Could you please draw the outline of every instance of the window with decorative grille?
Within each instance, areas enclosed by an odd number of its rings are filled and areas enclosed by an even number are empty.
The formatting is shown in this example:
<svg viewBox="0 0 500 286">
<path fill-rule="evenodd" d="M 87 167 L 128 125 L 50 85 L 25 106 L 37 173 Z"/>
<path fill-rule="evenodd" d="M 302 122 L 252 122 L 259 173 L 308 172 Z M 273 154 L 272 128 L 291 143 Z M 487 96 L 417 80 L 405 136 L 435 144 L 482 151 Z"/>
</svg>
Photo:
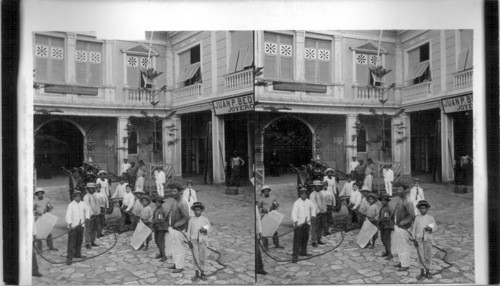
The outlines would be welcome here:
<svg viewBox="0 0 500 286">
<path fill-rule="evenodd" d="M 93 86 L 97 87 L 102 85 L 102 71 L 103 67 L 102 62 L 103 62 L 102 45 L 101 43 L 88 42 L 82 41 L 76 41 L 76 52 L 75 56 L 76 64 L 76 80 L 78 84 L 83 85 Z"/>
<path fill-rule="evenodd" d="M 65 47 L 65 40 L 62 38 L 52 37 L 41 35 L 35 35 L 35 45 L 34 49 L 35 67 L 35 80 L 40 82 L 53 83 L 65 83 L 65 60 L 66 56 Z"/>
<path fill-rule="evenodd" d="M 126 71 L 127 85 L 130 87 L 141 87 L 141 69 L 145 71 L 148 67 L 150 68 L 154 68 L 152 61 L 151 63 L 152 58 L 148 58 L 147 56 L 142 56 L 127 54 L 126 57 L 126 64 L 127 68 Z"/>
<path fill-rule="evenodd" d="M 287 81 L 293 80 L 293 58 L 294 54 L 293 47 L 293 36 L 272 33 L 264 32 L 264 77 L 268 79 Z"/>
<path fill-rule="evenodd" d="M 305 43 L 305 77 L 306 81 L 311 82 L 325 84 L 331 84 L 331 48 L 332 46 L 330 41 L 325 41 L 306 38 Z"/>
<path fill-rule="evenodd" d="M 356 53 L 355 57 L 356 65 L 356 77 L 355 81 L 361 86 L 381 86 L 384 84 L 384 80 L 377 77 L 371 73 L 370 69 L 380 65 L 383 65 L 381 61 L 381 56 L 377 56 L 376 54 Z"/>
</svg>

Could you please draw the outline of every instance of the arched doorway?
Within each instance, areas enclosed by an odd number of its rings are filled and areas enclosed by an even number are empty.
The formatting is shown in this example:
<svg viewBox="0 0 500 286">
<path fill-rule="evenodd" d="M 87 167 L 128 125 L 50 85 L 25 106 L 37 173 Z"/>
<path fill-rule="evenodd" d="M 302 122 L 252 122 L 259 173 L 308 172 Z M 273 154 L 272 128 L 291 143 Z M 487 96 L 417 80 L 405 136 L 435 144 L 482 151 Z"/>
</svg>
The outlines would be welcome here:
<svg viewBox="0 0 500 286">
<path fill-rule="evenodd" d="M 59 170 L 63 167 L 69 169 L 81 166 L 84 159 L 84 136 L 79 128 L 74 124 L 65 120 L 60 119 L 58 120 L 50 120 L 38 127 L 35 133 L 35 166 L 39 175 L 43 178 L 49 178 L 54 174 L 53 169 Z"/>
<path fill-rule="evenodd" d="M 273 169 L 279 173 L 288 173 L 291 165 L 298 167 L 309 163 L 313 155 L 313 136 L 310 127 L 300 120 L 296 118 L 288 116 L 284 116 L 277 119 L 268 124 L 264 129 L 264 163 L 266 170 L 266 174 L 271 176 L 275 175 L 271 170 Z M 276 165 L 273 166 L 271 162 Z"/>
</svg>

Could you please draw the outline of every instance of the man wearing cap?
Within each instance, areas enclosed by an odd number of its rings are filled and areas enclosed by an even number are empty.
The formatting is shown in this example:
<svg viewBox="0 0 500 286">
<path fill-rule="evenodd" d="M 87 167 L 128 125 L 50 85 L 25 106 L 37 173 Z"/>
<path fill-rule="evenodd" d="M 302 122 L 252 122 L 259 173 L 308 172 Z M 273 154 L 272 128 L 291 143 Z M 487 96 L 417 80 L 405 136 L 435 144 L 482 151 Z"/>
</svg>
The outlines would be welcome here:
<svg viewBox="0 0 500 286">
<path fill-rule="evenodd" d="M 207 278 L 204 273 L 206 266 L 207 257 L 208 231 L 211 227 L 210 222 L 205 216 L 202 216 L 202 212 L 204 211 L 205 207 L 201 202 L 194 202 L 191 208 L 194 211 L 195 215 L 190 218 L 188 225 L 187 236 L 190 240 L 193 246 L 194 259 L 197 261 L 200 269 L 200 274 L 198 270 L 195 270 L 195 277 L 191 278 L 193 282 L 200 278 L 205 281 Z"/>
<path fill-rule="evenodd" d="M 419 255 L 420 255 L 419 261 L 421 268 L 421 274 L 417 276 L 417 280 L 420 280 L 424 278 L 424 276 L 429 279 L 433 278 L 429 271 L 431 267 L 432 261 L 432 256 L 433 234 L 437 229 L 436 221 L 433 216 L 426 213 L 430 207 L 430 205 L 426 200 L 422 200 L 416 205 L 419 210 L 419 214 L 415 217 L 413 230 L 412 235 L 417 245 Z M 424 270 L 427 272 L 424 275 Z"/>
<path fill-rule="evenodd" d="M 71 265 L 73 258 L 84 258 L 86 257 L 81 255 L 81 248 L 83 240 L 85 223 L 90 219 L 90 210 L 85 203 L 81 201 L 82 195 L 80 191 L 73 191 L 73 200 L 68 206 L 66 214 L 66 222 L 69 229 L 68 235 L 67 252 L 67 264 Z"/>
<path fill-rule="evenodd" d="M 276 210 L 279 205 L 274 195 L 270 195 L 271 188 L 267 185 L 264 185 L 261 190 L 261 194 L 258 200 L 258 204 L 259 211 L 261 215 L 261 219 L 267 214 L 271 211 Z M 273 235 L 273 242 L 276 248 L 281 248 L 279 249 L 285 248 L 279 244 L 278 232 L 276 231 Z M 267 237 L 262 238 L 263 245 L 267 250 L 269 243 Z"/>
<path fill-rule="evenodd" d="M 315 217 L 312 218 L 311 223 L 311 238 L 313 247 L 317 247 L 317 245 L 324 245 L 325 243 L 321 241 L 323 235 L 324 223 L 323 221 L 325 217 L 326 211 L 326 203 L 323 197 L 320 192 L 323 186 L 320 180 L 313 181 L 314 191 L 310 195 L 310 199 L 313 204 L 315 208 L 315 213 L 316 211 Z"/>
<path fill-rule="evenodd" d="M 100 226 L 98 230 L 97 237 L 99 238 L 103 236 L 103 230 L 106 224 L 105 219 L 105 210 L 109 208 L 109 203 L 108 196 L 104 193 L 102 188 L 98 185 L 96 185 L 97 189 L 95 196 L 97 200 L 98 204 L 100 208 L 100 212 L 98 216 L 98 221 Z"/>
<path fill-rule="evenodd" d="M 182 232 L 187 230 L 188 223 L 190 218 L 187 204 L 182 197 L 182 186 L 177 185 L 173 188 L 172 193 L 174 200 L 175 200 L 171 208 L 171 227 L 175 230 Z M 174 266 L 169 267 L 169 269 L 174 269 L 173 273 L 179 273 L 183 271 L 185 259 L 184 246 L 178 249 L 174 249 L 172 254 L 174 262 Z M 168 236 L 170 240 L 178 240 L 171 244 L 176 245 L 182 244 L 182 239 L 181 235 L 177 234 L 170 234 L 170 232 Z M 167 240 L 166 243 L 170 243 Z"/>
<path fill-rule="evenodd" d="M 307 245 L 309 238 L 309 231 L 312 219 L 314 219 L 316 215 L 315 207 L 312 201 L 307 198 L 307 188 L 302 188 L 299 190 L 300 198 L 295 201 L 293 205 L 291 216 L 294 228 L 293 247 L 292 262 L 295 263 L 297 262 L 299 256 L 311 256 L 311 254 L 307 253 Z"/>
<path fill-rule="evenodd" d="M 103 170 L 100 170 L 97 175 L 99 176 L 96 180 L 95 184 L 100 186 L 100 192 L 105 195 L 109 198 L 110 196 L 109 185 L 109 181 L 106 177 L 107 172 Z"/>
<path fill-rule="evenodd" d="M 34 199 L 34 214 L 35 222 L 39 218 L 44 214 L 51 211 L 53 208 L 50 201 L 46 198 L 44 198 L 44 190 L 41 188 L 37 188 L 35 191 L 34 195 L 36 196 Z M 59 249 L 53 247 L 53 245 L 52 234 L 49 234 L 46 239 L 49 250 L 56 251 Z M 36 240 L 36 246 L 39 251 L 42 252 L 42 241 L 40 240 Z"/>
<path fill-rule="evenodd" d="M 423 189 L 420 186 L 420 179 L 416 178 L 414 180 L 414 186 L 410 191 L 409 197 L 415 207 L 415 214 L 418 214 L 419 212 L 417 205 L 421 200 L 425 200 L 425 197 Z"/>
<path fill-rule="evenodd" d="M 91 246 L 97 247 L 98 246 L 95 242 L 98 232 L 101 232 L 100 227 L 101 229 L 99 217 L 101 210 L 97 199 L 95 195 L 95 183 L 87 183 L 86 188 L 88 193 L 84 196 L 83 201 L 87 206 L 89 210 L 90 217 L 85 222 L 85 241 L 87 249 L 91 249 Z"/>
<path fill-rule="evenodd" d="M 156 255 L 155 259 L 162 259 L 159 261 L 163 262 L 167 260 L 165 253 L 165 235 L 168 231 L 170 213 L 163 208 L 164 198 L 158 195 L 154 200 L 154 202 L 156 207 L 153 212 L 152 223 L 154 234 L 155 243 L 156 243 L 159 249 L 159 254 Z"/>
<path fill-rule="evenodd" d="M 392 250 L 392 254 L 398 254 L 400 262 L 396 267 L 398 267 L 397 271 L 406 271 L 409 269 L 410 261 L 410 254 L 411 248 L 409 239 L 411 234 L 406 230 L 409 230 L 415 217 L 414 207 L 407 193 L 408 186 L 403 183 L 397 182 L 393 184 L 393 190 L 397 201 L 394 213 L 393 218 L 395 224 L 394 231 L 391 241 Z"/>
<path fill-rule="evenodd" d="M 192 217 L 194 216 L 194 212 L 191 208 L 194 203 L 195 202 L 199 201 L 197 200 L 196 191 L 192 188 L 193 182 L 192 180 L 187 180 L 187 187 L 183 192 L 183 198 L 186 202 L 188 204 L 190 217 Z"/>
</svg>

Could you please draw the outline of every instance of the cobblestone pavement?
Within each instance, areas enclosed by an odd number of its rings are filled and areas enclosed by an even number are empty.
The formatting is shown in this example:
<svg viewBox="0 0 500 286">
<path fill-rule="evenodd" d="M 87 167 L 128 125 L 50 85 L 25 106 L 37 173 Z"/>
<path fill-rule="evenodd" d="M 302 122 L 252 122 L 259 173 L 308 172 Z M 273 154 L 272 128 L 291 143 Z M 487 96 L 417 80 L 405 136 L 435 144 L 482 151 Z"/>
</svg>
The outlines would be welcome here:
<svg viewBox="0 0 500 286">
<path fill-rule="evenodd" d="M 190 252 L 186 245 L 186 265 L 183 272 L 177 274 L 166 268 L 173 263 L 171 257 L 163 263 L 153 257 L 159 252 L 153 240 L 148 251 L 139 250 L 135 251 L 130 245 L 132 231 L 117 235 L 117 244 L 108 252 L 97 257 L 81 262 L 75 262 L 71 265 L 61 264 L 54 265 L 37 256 L 38 263 L 43 277 L 33 277 L 33 285 L 89 285 L 114 284 L 127 285 L 136 284 L 151 285 L 192 284 L 191 279 L 194 275 L 195 266 Z M 208 246 L 220 252 L 221 256 L 220 260 L 227 268 L 215 261 L 219 257 L 215 252 L 208 251 L 207 275 L 218 269 L 216 275 L 208 277 L 208 281 L 198 281 L 197 284 L 255 284 L 254 255 L 253 191 L 250 187 L 240 188 L 240 195 L 224 195 L 225 187 L 213 185 L 195 185 L 199 201 L 203 202 L 207 206 L 204 215 L 208 217 L 213 228 L 209 235 L 210 239 Z M 64 219 L 65 212 L 70 199 L 66 187 L 46 187 L 46 196 L 50 198 L 55 206 L 53 213 L 60 218 L 52 234 L 55 236 L 66 231 Z M 45 241 L 43 255 L 54 261 L 65 262 L 67 242 L 67 235 L 55 240 L 53 245 L 60 250 L 56 252 L 47 251 Z M 110 248 L 115 241 L 113 234 L 97 239 L 96 243 L 101 246 L 90 249 L 82 248 L 82 255 L 91 256 L 99 254 Z M 107 216 L 107 220 L 117 219 L 120 213 L 116 210 L 112 215 Z"/>
<path fill-rule="evenodd" d="M 454 266 L 438 275 L 433 280 L 425 279 L 417 282 L 416 277 L 420 272 L 416 250 L 413 247 L 411 267 L 409 271 L 397 272 L 394 267 L 398 262 L 397 256 L 390 262 L 381 257 L 384 248 L 379 238 L 376 242 L 375 249 L 362 249 L 355 243 L 359 230 L 355 230 L 345 233 L 344 241 L 337 249 L 324 255 L 296 263 L 286 262 L 276 262 L 263 253 L 264 268 L 269 275 L 257 275 L 257 284 L 356 284 L 431 283 L 474 283 L 474 254 L 473 201 L 472 193 L 462 194 L 453 193 L 453 185 L 433 184 L 422 182 L 426 198 L 432 206 L 428 213 L 434 216 L 439 228 L 435 235 L 435 245 L 448 251 L 447 261 L 451 262 Z M 279 234 L 291 230 L 292 224 L 290 216 L 293 203 L 296 199 L 295 177 L 290 177 L 289 184 L 280 179 L 278 183 L 271 186 L 280 203 L 279 211 L 285 215 L 284 219 L 278 230 Z M 293 232 L 280 238 L 280 244 L 286 248 L 282 249 L 274 248 L 270 240 L 269 254 L 281 260 L 291 259 Z M 326 245 L 315 248 L 308 244 L 308 253 L 317 254 L 330 250 L 340 242 L 341 236 L 340 232 L 323 238 Z M 431 273 L 446 266 L 439 258 L 444 254 L 434 248 L 433 253 L 434 258 Z M 338 219 L 343 216 L 342 211 L 334 217 Z"/>
</svg>

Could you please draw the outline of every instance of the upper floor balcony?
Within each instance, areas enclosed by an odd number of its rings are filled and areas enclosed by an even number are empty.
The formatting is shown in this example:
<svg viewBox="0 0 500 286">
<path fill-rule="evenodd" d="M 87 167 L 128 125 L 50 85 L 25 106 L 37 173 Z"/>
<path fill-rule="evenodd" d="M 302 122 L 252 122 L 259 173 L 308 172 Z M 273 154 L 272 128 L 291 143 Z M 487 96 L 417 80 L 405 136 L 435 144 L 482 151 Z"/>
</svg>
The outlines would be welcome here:
<svg viewBox="0 0 500 286">
<path fill-rule="evenodd" d="M 472 68 L 459 72 L 455 73 L 453 76 L 454 81 L 452 82 L 454 83 L 453 88 L 455 91 L 460 90 L 466 89 L 470 89 L 472 88 L 473 78 L 473 70 Z"/>
<path fill-rule="evenodd" d="M 149 104 L 154 101 L 158 101 L 162 103 L 166 102 L 165 92 L 160 89 L 154 89 L 132 88 L 123 88 L 124 94 L 124 98 L 126 102 L 137 104 L 137 103 L 142 104 Z"/>
<path fill-rule="evenodd" d="M 194 101 L 202 97 L 202 83 L 198 83 L 184 87 L 179 88 L 174 90 L 173 93 L 173 105 L 177 105 Z"/>
<path fill-rule="evenodd" d="M 412 100 L 418 98 L 423 98 L 429 96 L 432 92 L 431 81 L 427 81 L 422 83 L 412 85 L 402 88 L 402 96 L 403 100 Z"/>
<path fill-rule="evenodd" d="M 224 76 L 224 91 L 225 95 L 235 95 L 241 93 L 245 93 L 253 90 L 253 81 L 254 83 L 253 70 L 251 69 L 247 69 Z"/>
</svg>

